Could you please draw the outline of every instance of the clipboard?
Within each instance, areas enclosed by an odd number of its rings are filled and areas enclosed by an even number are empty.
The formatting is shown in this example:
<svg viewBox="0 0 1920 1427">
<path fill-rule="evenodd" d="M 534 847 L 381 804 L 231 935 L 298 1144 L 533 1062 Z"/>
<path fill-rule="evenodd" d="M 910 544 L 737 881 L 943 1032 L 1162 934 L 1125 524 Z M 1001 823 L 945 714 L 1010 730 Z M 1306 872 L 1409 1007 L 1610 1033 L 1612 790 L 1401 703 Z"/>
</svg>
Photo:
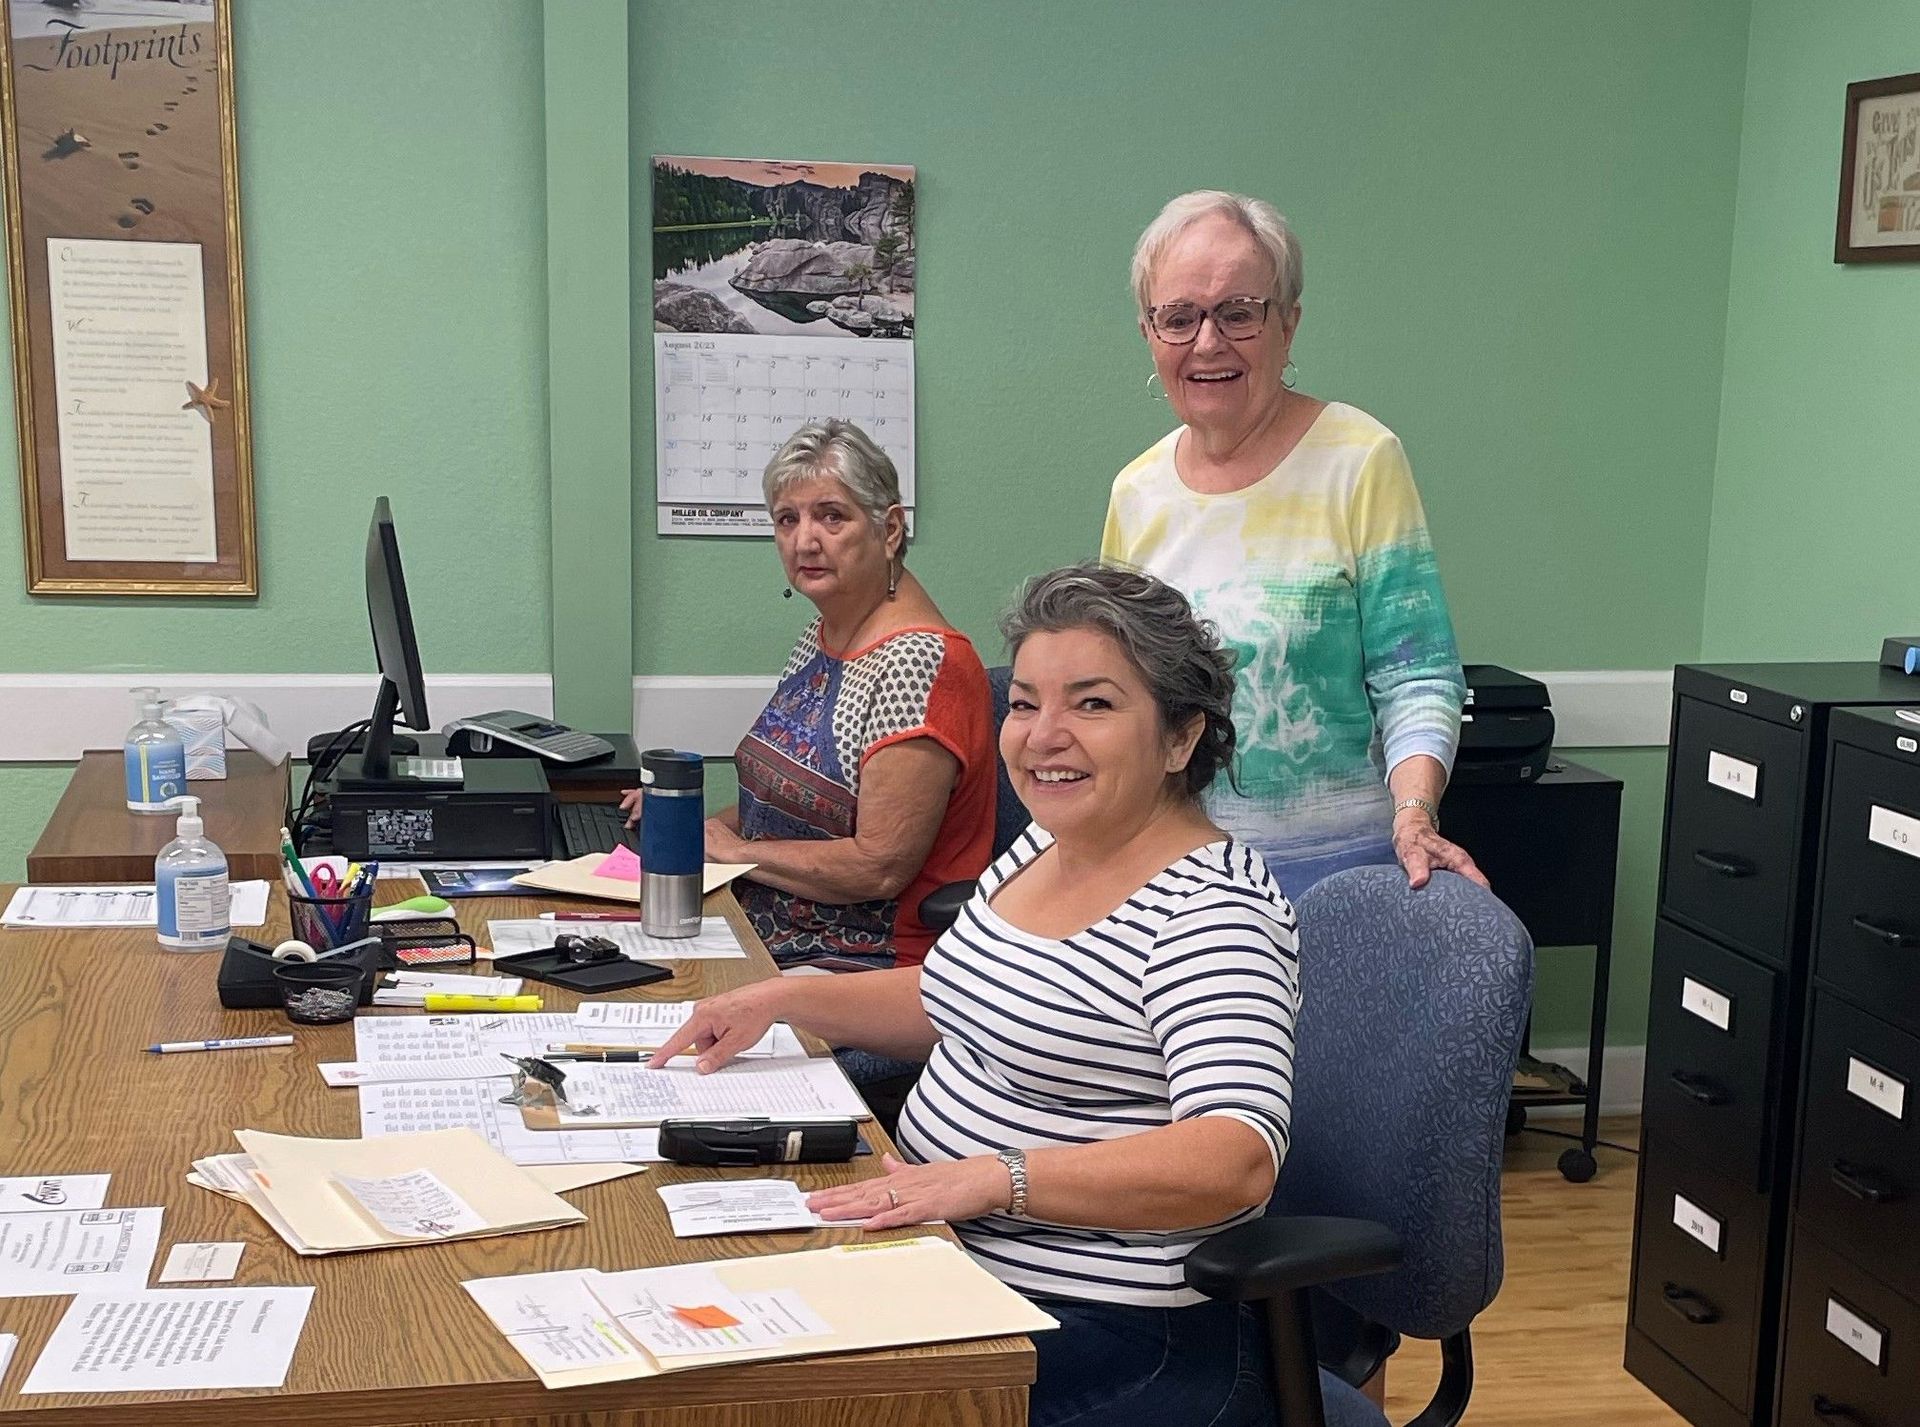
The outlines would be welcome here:
<svg viewBox="0 0 1920 1427">
<path fill-rule="evenodd" d="M 666 1120 L 736 1120 L 763 1118 L 781 1122 L 871 1120 L 872 1113 L 832 1056 L 807 1058 L 800 1072 L 826 1083 L 814 1087 L 830 1101 L 819 1111 L 794 1111 L 770 1108 L 767 1093 L 754 1088 L 755 1079 L 791 1076 L 802 1063 L 797 1060 L 741 1061 L 700 1081 L 709 1103 L 678 1106 L 653 1115 L 630 1117 L 611 1114 L 562 1120 L 559 1105 L 544 1097 L 537 1103 L 519 1106 L 523 1124 L 531 1131 L 656 1128 Z M 572 1063 L 564 1067 L 570 1077 L 578 1074 L 589 1083 L 603 1074 L 632 1074 L 635 1068 Z M 738 1093 L 729 1103 L 716 1103 L 715 1086 L 736 1086 Z M 569 1084 L 570 1099 L 577 1093 Z"/>
</svg>

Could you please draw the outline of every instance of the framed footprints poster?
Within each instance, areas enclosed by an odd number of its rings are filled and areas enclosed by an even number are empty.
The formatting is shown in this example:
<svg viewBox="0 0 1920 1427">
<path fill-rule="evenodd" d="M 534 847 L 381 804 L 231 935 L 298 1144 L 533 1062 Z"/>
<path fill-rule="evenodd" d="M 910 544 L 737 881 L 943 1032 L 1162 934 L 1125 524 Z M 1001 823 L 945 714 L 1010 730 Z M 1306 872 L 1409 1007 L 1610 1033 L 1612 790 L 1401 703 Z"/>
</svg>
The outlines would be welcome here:
<svg viewBox="0 0 1920 1427">
<path fill-rule="evenodd" d="M 0 69 L 12 349 L 28 590 L 35 595 L 91 594 L 252 596 L 257 589 L 229 0 L 0 0 Z"/>
</svg>

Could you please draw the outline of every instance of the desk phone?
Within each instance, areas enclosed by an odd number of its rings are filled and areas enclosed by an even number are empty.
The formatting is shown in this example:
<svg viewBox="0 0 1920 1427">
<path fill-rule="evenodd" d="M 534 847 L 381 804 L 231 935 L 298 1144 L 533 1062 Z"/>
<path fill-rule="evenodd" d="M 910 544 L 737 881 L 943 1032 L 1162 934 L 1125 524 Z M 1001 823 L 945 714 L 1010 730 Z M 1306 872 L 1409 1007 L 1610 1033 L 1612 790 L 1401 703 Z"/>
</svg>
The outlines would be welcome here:
<svg viewBox="0 0 1920 1427">
<path fill-rule="evenodd" d="M 614 745 L 602 738 L 573 730 L 544 717 L 513 710 L 503 710 L 449 722 L 444 729 L 450 755 L 515 756 L 522 750 L 554 763 L 569 764 L 585 763 L 615 753 Z"/>
</svg>

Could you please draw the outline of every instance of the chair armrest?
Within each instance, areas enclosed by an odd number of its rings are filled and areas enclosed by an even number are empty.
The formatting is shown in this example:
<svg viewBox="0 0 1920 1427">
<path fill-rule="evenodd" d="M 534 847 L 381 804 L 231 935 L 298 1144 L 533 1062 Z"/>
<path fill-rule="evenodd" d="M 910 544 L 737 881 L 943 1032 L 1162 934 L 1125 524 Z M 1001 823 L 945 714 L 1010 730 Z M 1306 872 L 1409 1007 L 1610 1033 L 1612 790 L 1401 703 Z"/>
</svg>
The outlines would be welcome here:
<svg viewBox="0 0 1920 1427">
<path fill-rule="evenodd" d="M 922 924 L 937 934 L 949 929 L 956 921 L 961 910 L 977 890 L 978 882 L 969 880 L 945 884 L 926 894 L 919 905 L 918 916 Z"/>
<path fill-rule="evenodd" d="M 1400 1265 L 1402 1242 L 1392 1230 L 1374 1221 L 1331 1217 L 1293 1217 L 1273 1215 L 1216 1234 L 1193 1249 L 1184 1263 L 1187 1285 L 1213 1298 L 1257 1302 L 1297 1289 L 1386 1271 Z"/>
</svg>

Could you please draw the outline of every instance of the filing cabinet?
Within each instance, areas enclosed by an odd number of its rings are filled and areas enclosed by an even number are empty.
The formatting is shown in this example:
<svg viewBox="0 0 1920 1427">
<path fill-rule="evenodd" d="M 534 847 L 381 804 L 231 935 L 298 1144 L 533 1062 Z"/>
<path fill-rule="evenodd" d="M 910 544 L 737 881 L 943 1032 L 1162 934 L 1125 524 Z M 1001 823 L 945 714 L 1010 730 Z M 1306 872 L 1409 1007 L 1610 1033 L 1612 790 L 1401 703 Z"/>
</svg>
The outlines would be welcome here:
<svg viewBox="0 0 1920 1427">
<path fill-rule="evenodd" d="M 1920 681 L 1864 663 L 1680 666 L 1675 681 L 1643 1105 L 1643 1132 L 1625 1362 L 1630 1371 L 1696 1427 L 1773 1427 L 1781 1403 L 1782 1333 L 1796 1195 L 1812 1204 L 1798 1133 L 1803 1114 L 1824 1114 L 1802 1085 L 1817 943 L 1832 943 L 1831 969 L 1897 1004 L 1903 979 L 1881 952 L 1912 933 L 1920 961 L 1920 914 L 1891 905 L 1881 891 L 1884 875 L 1849 853 L 1820 881 L 1823 818 L 1837 790 L 1845 807 L 1861 804 L 1843 823 L 1865 852 L 1901 857 L 1889 843 L 1908 826 L 1889 819 L 1884 770 L 1829 737 L 1848 705 L 1895 722 L 1890 706 L 1920 703 Z M 1893 1172 L 1859 1144 L 1850 1117 L 1835 1116 L 1830 1138 L 1816 1140 L 1824 1159 L 1818 1197 L 1835 1233 L 1862 1213 L 1854 1188 L 1873 1194 Z M 1841 1036 L 1844 1011 L 1820 1021 Z M 1876 1039 L 1877 1067 L 1891 1058 Z M 1814 1377 L 1832 1368 L 1810 1359 Z M 1816 895 L 1831 887 L 1832 909 Z M 1808 1405 L 1800 1416 L 1826 1422 Z"/>
<path fill-rule="evenodd" d="M 1905 1427 L 1920 1421 L 1920 750 L 1920 697 L 1911 707 L 1838 710 L 1833 716 L 1814 923 L 1812 1004 L 1803 1083 L 1779 1398 L 1779 1422 Z"/>
</svg>

